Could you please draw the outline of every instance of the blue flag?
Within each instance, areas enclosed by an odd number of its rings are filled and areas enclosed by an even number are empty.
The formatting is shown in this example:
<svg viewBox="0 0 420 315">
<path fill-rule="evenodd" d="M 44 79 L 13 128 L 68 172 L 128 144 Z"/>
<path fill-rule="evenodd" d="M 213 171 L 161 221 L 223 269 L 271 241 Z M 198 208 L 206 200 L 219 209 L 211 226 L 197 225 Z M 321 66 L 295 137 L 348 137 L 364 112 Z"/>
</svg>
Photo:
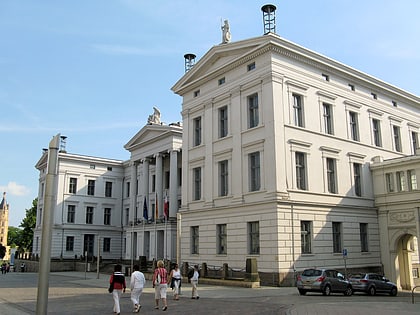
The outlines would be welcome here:
<svg viewBox="0 0 420 315">
<path fill-rule="evenodd" d="M 148 218 L 148 210 L 147 205 L 146 198 L 145 196 L 144 201 L 143 213 L 143 217 L 147 222 Z"/>
</svg>

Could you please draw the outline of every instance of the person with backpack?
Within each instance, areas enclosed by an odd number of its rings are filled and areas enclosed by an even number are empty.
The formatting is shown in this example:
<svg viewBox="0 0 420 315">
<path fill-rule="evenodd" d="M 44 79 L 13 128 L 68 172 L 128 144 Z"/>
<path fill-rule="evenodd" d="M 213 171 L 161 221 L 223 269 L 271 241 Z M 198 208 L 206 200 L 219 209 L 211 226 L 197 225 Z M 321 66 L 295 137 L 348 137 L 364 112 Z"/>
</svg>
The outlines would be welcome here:
<svg viewBox="0 0 420 315">
<path fill-rule="evenodd" d="M 192 287 L 192 299 L 199 299 L 198 291 L 197 288 L 199 276 L 198 265 L 195 265 L 193 270 L 192 273 L 190 280 Z M 190 271 L 189 274 L 190 276 Z"/>
<path fill-rule="evenodd" d="M 159 309 L 159 301 L 161 298 L 163 305 L 162 311 L 166 311 L 167 309 L 167 282 L 168 276 L 167 271 L 164 267 L 164 263 L 161 259 L 157 263 L 157 267 L 154 272 L 153 277 L 153 287 L 155 290 L 155 309 Z"/>
<path fill-rule="evenodd" d="M 109 292 L 112 293 L 114 304 L 113 311 L 118 315 L 120 314 L 120 298 L 122 293 L 125 292 L 126 288 L 126 283 L 124 274 L 120 271 L 122 271 L 122 267 L 120 264 L 116 264 L 114 268 L 114 272 L 111 276 L 109 281 L 110 285 Z"/>
</svg>

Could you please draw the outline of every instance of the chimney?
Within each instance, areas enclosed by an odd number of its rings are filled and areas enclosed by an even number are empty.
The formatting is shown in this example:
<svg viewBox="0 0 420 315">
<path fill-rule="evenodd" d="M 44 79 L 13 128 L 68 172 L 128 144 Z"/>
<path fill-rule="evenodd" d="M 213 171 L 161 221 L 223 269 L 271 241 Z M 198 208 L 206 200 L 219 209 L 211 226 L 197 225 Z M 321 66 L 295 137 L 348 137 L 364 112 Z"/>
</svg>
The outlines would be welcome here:
<svg viewBox="0 0 420 315">
<path fill-rule="evenodd" d="M 195 62 L 196 55 L 191 53 L 188 53 L 184 55 L 185 63 L 185 73 L 189 71 L 194 66 Z"/>
<path fill-rule="evenodd" d="M 275 21 L 275 14 L 276 6 L 271 4 L 267 4 L 261 7 L 261 9 L 263 13 L 264 33 L 265 34 L 267 34 L 271 32 L 274 33 L 276 32 Z"/>
</svg>

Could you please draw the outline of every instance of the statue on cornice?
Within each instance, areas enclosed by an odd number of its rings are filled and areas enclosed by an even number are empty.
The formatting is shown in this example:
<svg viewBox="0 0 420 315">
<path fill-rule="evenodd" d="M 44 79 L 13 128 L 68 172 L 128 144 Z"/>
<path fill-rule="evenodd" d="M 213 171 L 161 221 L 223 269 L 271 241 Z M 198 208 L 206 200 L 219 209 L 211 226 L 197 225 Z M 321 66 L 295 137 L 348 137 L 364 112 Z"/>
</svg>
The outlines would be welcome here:
<svg viewBox="0 0 420 315">
<path fill-rule="evenodd" d="M 148 117 L 148 124 L 161 124 L 160 118 L 161 114 L 159 109 L 155 107 L 153 107 L 154 111 L 154 113 Z"/>
<path fill-rule="evenodd" d="M 222 32 L 222 44 L 225 44 L 230 42 L 231 38 L 230 28 L 228 20 L 224 20 L 224 25 L 221 26 Z"/>
</svg>

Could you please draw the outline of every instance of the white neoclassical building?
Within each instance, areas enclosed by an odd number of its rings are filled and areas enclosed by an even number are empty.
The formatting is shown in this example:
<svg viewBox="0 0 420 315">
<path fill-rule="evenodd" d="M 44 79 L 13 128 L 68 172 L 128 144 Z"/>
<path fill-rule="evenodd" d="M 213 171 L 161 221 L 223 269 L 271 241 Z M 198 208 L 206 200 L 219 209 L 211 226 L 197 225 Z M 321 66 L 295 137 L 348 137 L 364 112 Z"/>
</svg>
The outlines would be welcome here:
<svg viewBox="0 0 420 315">
<path fill-rule="evenodd" d="M 314 266 L 346 269 L 350 272 L 360 269 L 378 271 L 382 269 L 380 224 L 384 221 L 378 216 L 370 165 L 375 156 L 391 159 L 412 155 L 417 145 L 420 128 L 420 98 L 371 76 L 291 42 L 270 31 L 262 36 L 235 42 L 224 42 L 211 48 L 198 62 L 188 67 L 184 76 L 171 89 L 182 97 L 183 137 L 182 178 L 183 176 L 180 234 L 181 261 L 202 262 L 217 266 L 227 263 L 234 268 L 244 267 L 247 258 L 256 257 L 262 283 L 292 284 L 295 271 Z"/>
</svg>

